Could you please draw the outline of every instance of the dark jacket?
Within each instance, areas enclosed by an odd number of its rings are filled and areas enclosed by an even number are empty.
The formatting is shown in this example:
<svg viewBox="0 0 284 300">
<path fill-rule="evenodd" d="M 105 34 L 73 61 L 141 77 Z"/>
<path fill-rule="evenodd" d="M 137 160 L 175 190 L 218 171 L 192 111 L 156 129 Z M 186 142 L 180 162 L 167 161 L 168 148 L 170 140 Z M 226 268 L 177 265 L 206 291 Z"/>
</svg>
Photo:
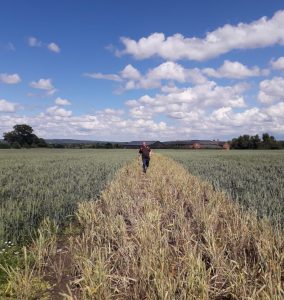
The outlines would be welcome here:
<svg viewBox="0 0 284 300">
<path fill-rule="evenodd" d="M 142 156 L 142 159 L 150 159 L 150 154 L 151 150 L 149 146 L 145 145 L 147 146 L 141 146 L 139 150 L 139 154 L 143 155 Z"/>
</svg>

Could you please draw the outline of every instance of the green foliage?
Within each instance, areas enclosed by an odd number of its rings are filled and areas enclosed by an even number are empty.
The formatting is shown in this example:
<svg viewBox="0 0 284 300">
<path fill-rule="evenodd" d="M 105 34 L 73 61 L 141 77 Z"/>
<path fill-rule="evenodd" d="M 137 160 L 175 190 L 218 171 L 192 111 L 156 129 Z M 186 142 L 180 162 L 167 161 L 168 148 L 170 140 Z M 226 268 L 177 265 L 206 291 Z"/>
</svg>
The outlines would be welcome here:
<svg viewBox="0 0 284 300">
<path fill-rule="evenodd" d="M 15 245 L 10 241 L 7 241 L 1 246 L 0 251 L 0 265 L 6 266 L 7 265 L 11 267 L 17 267 L 21 265 L 22 260 L 20 255 L 21 249 L 19 246 Z M 2 285 L 5 284 L 7 277 L 5 272 L 0 268 L 0 291 Z"/>
<path fill-rule="evenodd" d="M 10 144 L 13 148 L 17 149 L 23 147 L 27 148 L 34 147 L 46 147 L 47 145 L 44 139 L 40 138 L 37 137 L 33 132 L 33 130 L 31 126 L 24 124 L 20 124 L 22 125 L 16 125 L 13 127 L 14 129 L 13 131 L 9 132 L 3 134 L 4 138 L 5 141 Z"/>
<path fill-rule="evenodd" d="M 256 211 L 259 217 L 267 217 L 276 225 L 284 227 L 284 151 L 215 151 L 190 151 L 182 150 L 180 151 L 166 150 L 161 152 L 168 155 L 181 163 L 188 168 L 191 173 L 200 177 L 205 180 L 209 181 L 218 190 L 225 190 L 231 198 L 238 201 L 245 209 Z"/>
<path fill-rule="evenodd" d="M 279 149 L 281 145 L 275 140 L 274 136 L 270 136 L 267 132 L 262 135 L 262 140 L 260 139 L 258 135 L 252 136 L 247 135 L 243 135 L 233 139 L 230 144 L 232 149 Z"/>
<path fill-rule="evenodd" d="M 0 149 L 10 149 L 11 146 L 10 145 L 6 143 L 0 142 Z"/>
<path fill-rule="evenodd" d="M 7 240 L 19 242 L 26 242 L 44 218 L 49 217 L 54 220 L 59 224 L 65 221 L 68 216 L 72 215 L 77 206 L 77 202 L 96 199 L 109 180 L 115 173 L 117 169 L 128 160 L 134 158 L 136 152 L 123 150 L 111 150 L 107 151 L 101 150 L 60 150 L 52 149 L 48 150 L 40 149 L 33 149 L 28 151 L 26 150 L 17 151 L 11 150 L 2 150 L 0 153 L 0 180 L 1 184 L 0 191 L 0 246 Z"/>
</svg>

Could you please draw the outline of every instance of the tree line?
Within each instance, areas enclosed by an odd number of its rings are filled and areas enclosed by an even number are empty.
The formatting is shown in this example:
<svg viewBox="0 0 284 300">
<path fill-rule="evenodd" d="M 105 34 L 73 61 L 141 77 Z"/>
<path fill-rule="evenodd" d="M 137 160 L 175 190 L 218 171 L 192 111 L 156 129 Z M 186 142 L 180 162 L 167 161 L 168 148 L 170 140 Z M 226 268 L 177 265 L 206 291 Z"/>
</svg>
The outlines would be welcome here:
<svg viewBox="0 0 284 300">
<path fill-rule="evenodd" d="M 274 136 L 270 135 L 267 133 L 263 133 L 261 139 L 258 134 L 250 136 L 251 135 L 242 135 L 237 138 L 232 139 L 230 143 L 230 147 L 233 149 L 283 149 L 284 147 L 284 141 L 277 141 Z"/>
</svg>

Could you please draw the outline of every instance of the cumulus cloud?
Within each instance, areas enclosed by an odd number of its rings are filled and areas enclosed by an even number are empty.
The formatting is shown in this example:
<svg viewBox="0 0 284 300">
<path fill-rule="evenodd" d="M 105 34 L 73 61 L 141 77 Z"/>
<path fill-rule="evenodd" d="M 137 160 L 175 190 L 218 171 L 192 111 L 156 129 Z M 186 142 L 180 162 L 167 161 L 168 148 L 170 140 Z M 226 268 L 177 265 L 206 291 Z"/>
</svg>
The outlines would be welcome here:
<svg viewBox="0 0 284 300">
<path fill-rule="evenodd" d="M 128 64 L 121 72 L 121 74 L 122 78 L 126 79 L 135 80 L 139 80 L 141 77 L 141 75 L 139 71 L 130 64 Z"/>
<path fill-rule="evenodd" d="M 217 109 L 221 107 L 244 108 L 247 106 L 243 93 L 249 87 L 245 84 L 237 84 L 233 86 L 219 86 L 214 82 L 206 82 L 206 83 L 186 88 L 176 89 L 166 94 L 157 94 L 153 97 L 146 95 L 143 96 L 138 99 L 132 99 L 125 102 L 126 106 L 129 107 L 129 113 L 131 117 L 136 118 L 151 119 L 158 115 L 166 116 L 172 119 L 193 121 L 202 120 L 204 115 L 209 111 L 213 109 Z"/>
<path fill-rule="evenodd" d="M 2 82 L 6 84 L 16 84 L 20 82 L 21 82 L 21 78 L 20 77 L 17 73 L 13 74 L 2 73 L 1 75 L 0 73 L 0 82 Z"/>
<path fill-rule="evenodd" d="M 71 105 L 71 102 L 67 99 L 65 99 L 58 97 L 55 99 L 55 104 L 58 105 L 64 106 L 67 105 Z"/>
<path fill-rule="evenodd" d="M 86 115 L 81 115 L 73 116 L 72 112 L 64 110 L 58 106 L 49 107 L 46 112 L 33 116 L 19 116 L 15 114 L 6 114 L 1 115 L 1 129 L 3 132 L 11 129 L 16 123 L 26 123 L 31 125 L 40 136 L 54 138 L 70 137 L 79 138 L 85 137 L 94 139 L 113 140 L 119 141 L 151 139 L 167 140 L 172 139 L 213 138 L 221 138 L 224 136 L 234 137 L 244 133 L 253 134 L 265 132 L 269 132 L 273 134 L 283 134 L 284 130 L 284 102 L 262 108 L 252 107 L 247 107 L 242 110 L 233 108 L 229 105 L 222 105 L 212 110 L 205 108 L 199 108 L 186 103 L 169 103 L 168 106 L 164 105 L 163 115 L 171 114 L 171 125 L 169 125 L 166 119 L 162 121 L 154 121 L 154 115 L 150 118 L 145 118 L 144 114 L 133 116 L 129 115 L 120 110 L 115 110 L 109 108 Z M 160 108 L 153 105 L 157 98 L 146 96 L 128 103 L 130 109 L 134 108 L 138 105 L 144 106 L 144 109 L 152 109 L 155 113 Z"/>
<path fill-rule="evenodd" d="M 284 127 L 284 123 L 283 116 L 280 120 L 281 115 L 276 113 L 277 107 L 260 108 L 254 107 L 247 108 L 240 112 L 235 110 L 229 106 L 224 106 L 215 109 L 211 112 L 207 112 L 203 110 L 193 110 L 190 112 L 181 112 L 181 118 L 177 118 L 176 131 L 176 135 L 182 135 L 190 134 L 190 138 L 194 137 L 199 138 L 205 137 L 206 138 L 222 138 L 223 136 L 234 137 L 244 133 L 251 134 L 259 134 L 265 132 L 269 132 L 275 134 L 282 134 Z M 281 108 L 283 112 L 283 107 L 281 107 Z"/>
<path fill-rule="evenodd" d="M 282 125 L 284 121 L 284 102 L 279 102 L 278 104 L 272 105 L 267 108 L 266 107 L 266 112 L 271 118 L 275 118 L 283 120 L 282 121 Z"/>
<path fill-rule="evenodd" d="M 272 79 L 268 80 L 264 80 L 260 82 L 259 87 L 258 100 L 263 103 L 266 104 L 271 104 L 277 102 L 284 101 L 284 78 L 282 77 L 273 77 Z"/>
<path fill-rule="evenodd" d="M 251 68 L 249 68 L 241 63 L 236 61 L 234 62 L 227 60 L 225 60 L 222 66 L 216 70 L 212 68 L 207 68 L 203 69 L 203 73 L 211 77 L 222 78 L 227 78 L 242 79 L 242 78 L 258 76 L 267 74 L 267 70 L 261 71 L 259 67 L 255 66 Z"/>
<path fill-rule="evenodd" d="M 108 108 L 102 111 L 98 111 L 93 114 L 75 116 L 59 111 L 59 107 L 50 107 L 46 112 L 33 116 L 4 115 L 1 119 L 1 131 L 10 130 L 16 123 L 25 123 L 29 124 L 34 128 L 36 133 L 45 138 L 79 137 L 79 138 L 92 136 L 93 139 L 123 141 L 131 139 L 152 139 L 166 137 L 168 133 L 174 131 L 173 127 L 169 126 L 163 121 L 156 122 L 156 121 L 150 119 L 146 120 L 142 118 L 133 119 L 126 116 L 124 118 L 122 111 Z"/>
<path fill-rule="evenodd" d="M 271 63 L 272 69 L 277 70 L 284 70 L 284 57 L 279 57 L 278 59 L 274 61 L 272 59 Z"/>
<path fill-rule="evenodd" d="M 86 73 L 82 74 L 86 77 L 89 77 L 95 79 L 102 79 L 114 81 L 122 81 L 122 80 L 119 75 L 115 74 L 110 74 L 94 73 Z"/>
<path fill-rule="evenodd" d="M 175 81 L 181 83 L 189 82 L 194 83 L 203 83 L 207 81 L 206 77 L 202 73 L 198 68 L 190 69 L 186 69 L 181 65 L 174 62 L 169 61 L 161 64 L 154 68 L 149 69 L 144 75 L 140 73 L 137 69 L 130 64 L 125 67 L 119 74 L 86 73 L 83 75 L 96 79 L 103 79 L 115 81 L 124 83 L 118 90 L 118 92 L 121 92 L 134 89 L 147 89 L 160 88 L 162 85 L 162 81 L 167 81 L 171 82 L 170 84 Z"/>
<path fill-rule="evenodd" d="M 56 91 L 55 87 L 53 86 L 52 81 L 51 79 L 44 79 L 42 78 L 37 81 L 34 81 L 30 83 L 30 86 L 36 89 L 45 90 L 47 95 L 53 95 Z"/>
<path fill-rule="evenodd" d="M 252 49 L 270 46 L 278 44 L 284 45 L 284 11 L 279 10 L 271 19 L 264 17 L 250 23 L 241 23 L 234 25 L 227 24 L 211 32 L 208 32 L 204 38 L 193 37 L 187 38 L 181 34 L 177 34 L 167 37 L 162 33 L 154 33 L 147 37 L 140 38 L 138 41 L 122 36 L 121 41 L 126 49 L 117 52 L 118 55 L 129 54 L 138 59 L 145 59 L 154 56 L 159 56 L 168 60 L 175 60 L 184 59 L 201 61 L 221 55 L 235 49 Z"/>
<path fill-rule="evenodd" d="M 8 113 L 15 112 L 17 107 L 17 104 L 15 103 L 10 102 L 4 99 L 0 99 L 0 112 L 4 112 Z"/>
<path fill-rule="evenodd" d="M 65 109 L 58 106 L 53 106 L 48 108 L 47 108 L 46 112 L 48 113 L 46 114 L 53 116 L 58 117 L 56 116 L 61 117 L 70 117 L 72 115 L 72 111 L 68 110 Z"/>
<path fill-rule="evenodd" d="M 149 82 L 161 82 L 161 80 L 165 80 L 174 81 L 182 83 L 188 82 L 195 83 L 203 83 L 207 81 L 207 79 L 203 76 L 201 72 L 198 68 L 192 69 L 187 69 L 183 67 L 183 66 L 179 64 L 174 62 L 169 61 L 163 63 L 156 67 L 152 69 L 150 69 L 144 77 L 144 81 Z M 144 82 L 141 79 L 142 83 Z"/>
<path fill-rule="evenodd" d="M 229 126 L 242 126 L 254 123 L 262 123 L 269 120 L 270 118 L 263 112 L 258 108 L 256 107 L 251 108 L 246 110 L 242 112 L 235 113 L 232 108 L 233 107 L 223 107 L 213 111 L 213 112 L 210 117 L 212 121 L 216 121 L 220 124 L 226 125 Z"/>
<path fill-rule="evenodd" d="M 60 48 L 56 43 L 52 42 L 53 43 L 49 43 L 47 46 L 47 48 L 51 51 L 56 53 L 60 53 L 61 49 Z"/>
<path fill-rule="evenodd" d="M 124 111 L 120 109 L 115 109 L 107 108 L 101 111 L 99 111 L 97 112 L 101 115 L 108 116 L 120 116 L 124 114 Z"/>
</svg>

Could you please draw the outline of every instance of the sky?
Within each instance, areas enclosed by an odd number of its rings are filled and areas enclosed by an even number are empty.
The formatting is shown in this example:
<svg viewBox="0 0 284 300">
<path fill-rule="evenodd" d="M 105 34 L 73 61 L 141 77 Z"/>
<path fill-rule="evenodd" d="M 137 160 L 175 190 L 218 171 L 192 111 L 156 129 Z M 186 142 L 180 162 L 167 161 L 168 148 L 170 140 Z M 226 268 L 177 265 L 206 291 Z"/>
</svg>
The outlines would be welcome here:
<svg viewBox="0 0 284 300">
<path fill-rule="evenodd" d="M 245 134 L 255 135 L 267 132 L 279 139 L 284 139 L 284 0 L 233 0 L 191 0 L 142 0 L 74 0 L 46 1 L 0 0 L 0 137 L 4 132 L 11 131 L 16 124 L 30 124 L 38 136 L 45 138 L 69 138 L 89 140 L 110 140 L 114 141 L 153 140 L 217 139 L 226 140 Z"/>
</svg>

